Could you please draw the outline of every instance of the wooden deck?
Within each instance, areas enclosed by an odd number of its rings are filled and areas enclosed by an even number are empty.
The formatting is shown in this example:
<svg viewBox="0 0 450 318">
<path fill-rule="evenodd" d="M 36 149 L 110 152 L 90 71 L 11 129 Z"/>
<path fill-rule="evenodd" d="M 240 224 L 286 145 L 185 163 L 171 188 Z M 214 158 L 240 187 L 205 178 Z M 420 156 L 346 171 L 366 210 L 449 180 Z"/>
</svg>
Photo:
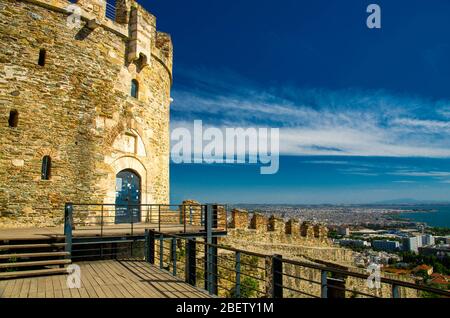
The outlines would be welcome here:
<svg viewBox="0 0 450 318">
<path fill-rule="evenodd" d="M 67 275 L 48 276 L 0 281 L 0 298 L 209 298 L 210 296 L 205 292 L 178 280 L 167 272 L 162 271 L 146 262 L 129 260 L 125 261 L 107 260 L 95 262 L 77 263 L 81 270 L 81 289 L 69 289 L 67 285 Z"/>
</svg>

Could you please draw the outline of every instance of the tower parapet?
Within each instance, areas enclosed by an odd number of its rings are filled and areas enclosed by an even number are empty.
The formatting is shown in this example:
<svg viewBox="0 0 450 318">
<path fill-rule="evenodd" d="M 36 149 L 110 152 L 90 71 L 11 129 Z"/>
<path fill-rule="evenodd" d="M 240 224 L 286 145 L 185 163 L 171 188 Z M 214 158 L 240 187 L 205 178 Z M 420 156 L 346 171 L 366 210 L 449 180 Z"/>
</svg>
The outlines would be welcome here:
<svg viewBox="0 0 450 318">
<path fill-rule="evenodd" d="M 252 229 L 259 231 L 267 231 L 268 223 L 268 219 L 263 215 L 258 213 L 254 213 L 251 219 L 250 225 L 249 228 Z"/>
<path fill-rule="evenodd" d="M 135 0 L 116 0 L 115 7 L 113 7 L 105 0 L 78 0 L 74 1 L 62 0 L 20 0 L 31 3 L 71 15 L 73 11 L 69 10 L 69 5 L 74 4 L 78 6 L 81 10 L 81 19 L 85 21 L 86 25 L 89 29 L 91 25 L 100 26 L 121 36 L 127 39 L 128 43 L 127 54 L 127 63 L 136 63 L 141 68 L 150 64 L 153 57 L 165 66 L 172 77 L 172 70 L 173 48 L 171 38 L 167 33 L 157 31 L 156 26 L 156 17 L 149 12 L 144 8 Z"/>
<path fill-rule="evenodd" d="M 238 238 L 246 233 L 252 235 L 256 234 L 258 238 L 264 235 L 270 236 L 273 242 L 283 242 L 299 240 L 308 240 L 311 242 L 317 242 L 326 243 L 328 240 L 328 230 L 326 226 L 319 224 L 313 224 L 309 222 L 301 222 L 295 219 L 291 219 L 286 222 L 281 218 L 273 215 L 269 218 L 262 214 L 258 213 L 253 213 L 250 218 L 248 211 L 241 209 L 234 209 L 231 213 L 230 227 L 231 231 L 229 234 L 233 235 L 235 230 Z"/>
<path fill-rule="evenodd" d="M 313 225 L 309 222 L 303 222 L 300 228 L 301 236 L 308 238 L 314 238 L 314 229 Z"/>
<path fill-rule="evenodd" d="M 247 229 L 249 226 L 249 215 L 247 211 L 238 209 L 233 209 L 232 212 L 231 225 L 230 223 L 231 228 L 238 229 Z"/>
<path fill-rule="evenodd" d="M 285 234 L 285 224 L 283 219 L 272 215 L 269 219 L 268 224 L 268 231 L 272 232 L 281 233 Z"/>
<path fill-rule="evenodd" d="M 286 224 L 286 228 L 285 226 L 287 236 L 288 235 L 299 236 L 300 236 L 300 223 L 299 221 L 294 219 L 290 219 Z"/>
</svg>

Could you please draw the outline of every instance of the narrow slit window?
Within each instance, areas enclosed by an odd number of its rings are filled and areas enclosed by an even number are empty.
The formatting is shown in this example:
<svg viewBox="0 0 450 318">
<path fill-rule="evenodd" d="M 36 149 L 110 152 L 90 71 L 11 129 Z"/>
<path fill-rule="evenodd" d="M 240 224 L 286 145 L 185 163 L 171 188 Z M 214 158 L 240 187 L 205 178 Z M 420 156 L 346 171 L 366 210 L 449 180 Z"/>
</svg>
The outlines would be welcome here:
<svg viewBox="0 0 450 318">
<path fill-rule="evenodd" d="M 17 127 L 18 125 L 18 117 L 19 115 L 17 110 L 11 110 L 9 115 L 9 119 L 8 121 L 9 127 Z"/>
<path fill-rule="evenodd" d="M 40 49 L 39 54 L 38 65 L 43 66 L 45 66 L 46 60 L 46 50 L 44 49 Z"/>
<path fill-rule="evenodd" d="M 131 85 L 131 96 L 137 99 L 139 94 L 139 84 L 137 80 L 133 79 Z"/>
<path fill-rule="evenodd" d="M 43 180 L 50 180 L 51 174 L 51 157 L 49 156 L 44 156 L 42 161 L 41 178 Z"/>
</svg>

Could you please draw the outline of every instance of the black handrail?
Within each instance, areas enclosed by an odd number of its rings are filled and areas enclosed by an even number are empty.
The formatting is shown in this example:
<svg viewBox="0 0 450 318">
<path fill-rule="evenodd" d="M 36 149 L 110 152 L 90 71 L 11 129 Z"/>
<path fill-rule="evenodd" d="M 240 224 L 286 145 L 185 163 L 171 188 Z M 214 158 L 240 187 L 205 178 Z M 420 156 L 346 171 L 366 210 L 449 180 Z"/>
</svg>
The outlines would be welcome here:
<svg viewBox="0 0 450 318">
<path fill-rule="evenodd" d="M 271 258 L 277 260 L 283 264 L 286 264 L 308 268 L 317 270 L 323 273 L 330 273 L 340 275 L 346 277 L 352 277 L 366 280 L 371 276 L 368 274 L 361 273 L 334 267 L 305 262 L 286 259 L 275 255 L 271 255 L 254 252 L 216 244 L 212 244 L 201 241 L 195 242 L 204 246 L 227 251 L 266 259 L 267 258 Z M 415 284 L 410 282 L 383 277 L 380 277 L 380 283 L 391 285 L 393 290 L 399 287 L 408 288 L 418 291 L 423 291 L 450 298 L 450 292 L 443 290 L 423 285 Z M 174 234 L 169 233 L 155 232 L 155 235 L 163 238 L 167 238 L 185 240 L 189 240 L 189 238 L 184 237 Z M 365 296 L 369 296 L 376 297 L 360 291 L 348 289 L 337 286 L 328 285 L 328 288 L 333 289 L 337 289 Z M 283 276 L 288 276 L 294 279 L 305 280 L 307 279 L 286 274 L 282 272 L 274 272 Z M 279 283 L 275 283 L 286 289 L 293 289 Z M 244 275 L 240 271 L 236 274 Z M 320 282 L 314 281 L 314 283 L 323 284 Z M 399 295 L 393 295 L 394 298 Z M 329 281 L 332 278 L 328 278 Z"/>
</svg>

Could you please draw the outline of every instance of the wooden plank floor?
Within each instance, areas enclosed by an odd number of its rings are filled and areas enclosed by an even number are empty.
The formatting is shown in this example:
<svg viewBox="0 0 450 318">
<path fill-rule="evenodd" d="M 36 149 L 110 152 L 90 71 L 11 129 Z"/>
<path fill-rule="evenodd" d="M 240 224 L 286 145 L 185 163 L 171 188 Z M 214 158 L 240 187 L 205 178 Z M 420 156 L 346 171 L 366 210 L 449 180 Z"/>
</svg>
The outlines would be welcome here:
<svg viewBox="0 0 450 318">
<path fill-rule="evenodd" d="M 67 283 L 67 275 L 62 275 L 17 279 L 0 281 L 0 298 L 209 298 L 210 296 L 205 292 L 176 279 L 172 275 L 142 261 L 126 260 L 128 261 L 106 260 L 105 261 L 77 263 L 81 270 L 81 289 L 69 289 Z"/>
</svg>

